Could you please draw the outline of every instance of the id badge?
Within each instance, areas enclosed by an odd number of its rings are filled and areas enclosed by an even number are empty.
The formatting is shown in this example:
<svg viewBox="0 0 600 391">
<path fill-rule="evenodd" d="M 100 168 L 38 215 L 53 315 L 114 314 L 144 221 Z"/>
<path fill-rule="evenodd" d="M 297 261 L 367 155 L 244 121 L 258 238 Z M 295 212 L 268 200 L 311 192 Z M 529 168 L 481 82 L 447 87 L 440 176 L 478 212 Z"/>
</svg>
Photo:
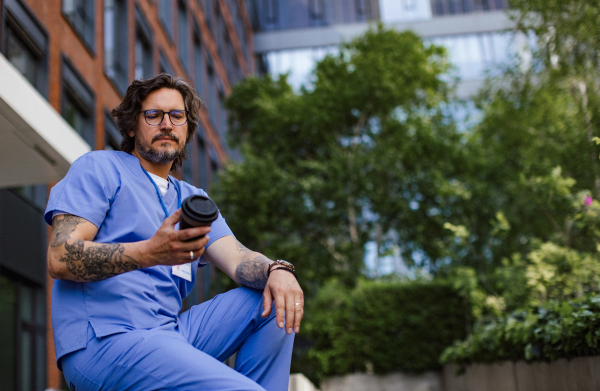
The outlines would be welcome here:
<svg viewBox="0 0 600 391">
<path fill-rule="evenodd" d="M 192 281 L 191 268 L 191 263 L 186 263 L 188 264 L 176 265 L 172 266 L 172 274 L 191 282 Z"/>
</svg>

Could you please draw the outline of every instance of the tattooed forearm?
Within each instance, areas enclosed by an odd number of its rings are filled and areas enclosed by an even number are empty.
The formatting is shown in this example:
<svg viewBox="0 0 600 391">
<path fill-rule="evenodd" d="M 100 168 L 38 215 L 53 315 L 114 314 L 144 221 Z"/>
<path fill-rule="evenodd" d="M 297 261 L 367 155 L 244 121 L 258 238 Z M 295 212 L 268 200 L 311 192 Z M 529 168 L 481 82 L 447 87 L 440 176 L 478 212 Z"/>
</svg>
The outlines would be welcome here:
<svg viewBox="0 0 600 391">
<path fill-rule="evenodd" d="M 81 226 L 89 221 L 77 216 L 66 214 L 57 216 L 53 220 L 52 231 L 50 246 L 56 254 L 56 258 L 60 263 L 64 263 L 66 269 L 77 281 L 98 281 L 129 271 L 141 268 L 141 264 L 133 258 L 124 254 L 124 244 L 101 244 L 88 242 L 88 244 L 83 240 L 70 236 Z"/>
<path fill-rule="evenodd" d="M 72 244 L 65 242 L 65 253 L 59 260 L 65 263 L 67 270 L 77 278 L 86 281 L 99 281 L 126 272 L 138 269 L 142 266 L 133 258 L 123 254 L 124 250 L 123 244 L 105 244 L 91 245 L 84 249 L 85 240 L 75 239 Z"/>
<path fill-rule="evenodd" d="M 259 289 L 263 289 L 266 285 L 268 279 L 267 272 L 270 261 L 268 258 L 263 255 L 255 253 L 257 256 L 253 258 L 248 257 L 239 264 L 236 269 L 236 274 L 240 281 L 240 283 L 248 287 Z"/>
</svg>

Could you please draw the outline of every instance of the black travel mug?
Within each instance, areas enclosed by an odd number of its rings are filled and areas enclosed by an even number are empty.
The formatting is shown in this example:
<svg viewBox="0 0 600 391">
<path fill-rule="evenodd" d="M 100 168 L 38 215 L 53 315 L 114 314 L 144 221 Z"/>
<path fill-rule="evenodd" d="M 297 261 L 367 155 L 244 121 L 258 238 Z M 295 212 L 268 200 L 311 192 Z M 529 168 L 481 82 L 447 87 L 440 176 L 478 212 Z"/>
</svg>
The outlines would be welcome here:
<svg viewBox="0 0 600 391">
<path fill-rule="evenodd" d="M 193 195 L 185 199 L 182 204 L 182 212 L 180 220 L 180 230 L 194 227 L 209 226 L 211 225 L 213 221 L 217 219 L 219 212 L 215 203 L 207 197 L 198 195 Z M 204 235 L 200 236 L 189 240 L 194 240 L 204 237 Z"/>
</svg>

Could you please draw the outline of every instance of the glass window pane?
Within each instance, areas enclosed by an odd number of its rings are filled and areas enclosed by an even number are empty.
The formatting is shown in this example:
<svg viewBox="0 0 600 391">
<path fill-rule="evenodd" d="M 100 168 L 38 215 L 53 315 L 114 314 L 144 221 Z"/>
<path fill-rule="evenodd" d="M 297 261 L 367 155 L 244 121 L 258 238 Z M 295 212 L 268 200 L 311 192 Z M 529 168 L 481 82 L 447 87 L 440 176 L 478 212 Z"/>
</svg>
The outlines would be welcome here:
<svg viewBox="0 0 600 391">
<path fill-rule="evenodd" d="M 34 293 L 32 289 L 24 285 L 20 285 L 20 301 L 19 305 L 20 309 L 20 320 L 28 322 L 33 322 L 33 316 L 34 296 L 33 298 Z"/>
<path fill-rule="evenodd" d="M 0 377 L 3 389 L 11 390 L 15 389 L 16 357 L 16 312 L 17 284 L 5 276 L 0 276 L 0 335 L 3 339 L 2 346 L 0 350 Z"/>
<path fill-rule="evenodd" d="M 6 29 L 7 35 L 7 58 L 11 63 L 31 84 L 37 88 L 40 88 L 36 84 L 36 77 L 40 63 L 34 54 L 20 38 L 15 33 L 11 28 Z"/>
<path fill-rule="evenodd" d="M 21 390 L 24 391 L 30 391 L 32 388 L 32 350 L 32 336 L 29 331 L 22 330 L 21 335 L 20 358 L 21 369 L 20 367 Z"/>
<path fill-rule="evenodd" d="M 35 351 L 35 375 L 37 388 L 41 390 L 46 383 L 45 381 L 46 369 L 46 351 L 45 338 L 43 332 L 41 333 L 38 332 L 36 336 Z"/>
</svg>

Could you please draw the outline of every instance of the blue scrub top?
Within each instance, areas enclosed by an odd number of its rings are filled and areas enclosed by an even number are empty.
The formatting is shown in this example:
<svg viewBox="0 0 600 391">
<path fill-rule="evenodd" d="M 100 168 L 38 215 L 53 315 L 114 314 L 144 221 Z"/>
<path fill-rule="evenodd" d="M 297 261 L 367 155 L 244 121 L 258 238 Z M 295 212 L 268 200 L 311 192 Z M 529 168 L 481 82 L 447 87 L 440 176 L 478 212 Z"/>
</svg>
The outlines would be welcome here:
<svg viewBox="0 0 600 391">
<path fill-rule="evenodd" d="M 53 286 L 51 311 L 57 361 L 64 355 L 85 347 L 88 322 L 92 327 L 96 336 L 101 337 L 130 330 L 154 328 L 173 321 L 181 310 L 182 301 L 192 289 L 198 266 L 198 259 L 192 262 L 192 282 L 187 281 L 172 274 L 172 266 L 159 266 L 127 272 L 99 282 L 78 282 L 55 280 Z M 122 243 L 135 242 L 148 239 L 154 235 L 166 217 L 155 188 L 144 172 L 137 158 L 124 152 L 110 151 L 95 151 L 86 154 L 76 160 L 63 180 L 53 187 L 44 216 L 47 223 L 52 225 L 52 216 L 55 211 L 61 211 L 84 218 L 98 227 L 98 232 L 93 241 L 100 243 Z M 170 185 L 162 200 L 171 215 L 179 208 L 176 185 L 181 193 L 182 200 L 191 195 L 207 195 L 204 191 L 169 176 Z M 208 246 L 221 237 L 232 234 L 221 214 L 212 225 Z"/>
</svg>

